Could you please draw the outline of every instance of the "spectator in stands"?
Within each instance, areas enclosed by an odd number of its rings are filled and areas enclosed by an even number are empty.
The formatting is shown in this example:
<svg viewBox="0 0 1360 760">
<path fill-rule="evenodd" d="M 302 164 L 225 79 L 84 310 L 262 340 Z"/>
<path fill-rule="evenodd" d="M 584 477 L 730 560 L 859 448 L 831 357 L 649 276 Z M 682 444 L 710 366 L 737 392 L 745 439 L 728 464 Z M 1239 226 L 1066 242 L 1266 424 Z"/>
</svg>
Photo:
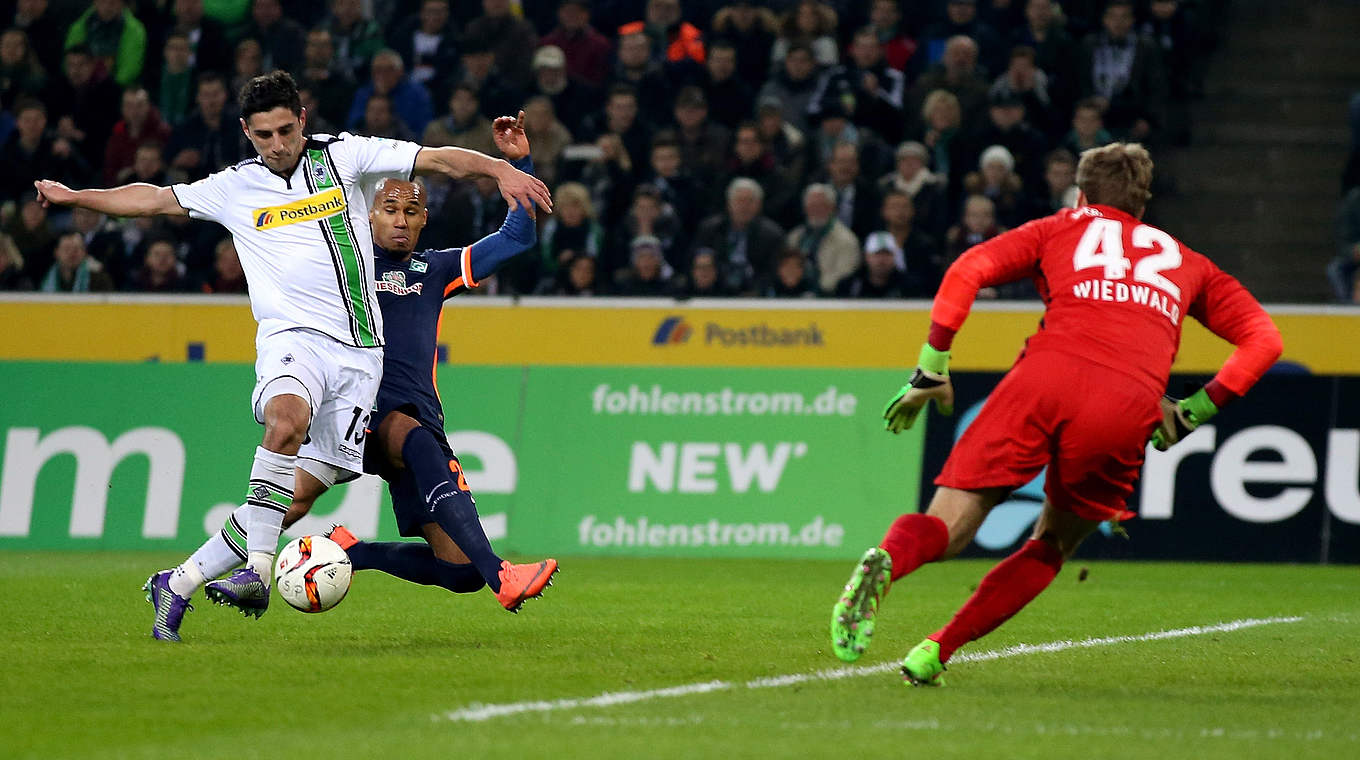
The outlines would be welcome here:
<svg viewBox="0 0 1360 760">
<path fill-rule="evenodd" d="M 133 164 L 121 171 L 114 181 L 119 185 L 139 182 L 161 186 L 167 186 L 183 180 L 184 176 L 179 172 L 173 178 L 167 175 L 163 154 L 163 145 L 153 142 L 149 142 L 138 146 L 135 151 Z"/>
<path fill-rule="evenodd" d="M 617 33 L 621 36 L 642 31 L 652 40 L 653 55 L 659 60 L 684 67 L 704 64 L 705 59 L 705 48 L 702 34 L 698 28 L 682 19 L 680 0 L 648 0 L 643 20 L 633 21 L 620 27 Z"/>
<path fill-rule="evenodd" d="M 147 91 L 139 86 L 124 91 L 121 108 L 122 120 L 115 124 L 107 144 L 103 166 L 103 177 L 106 185 L 113 185 L 122 171 L 132 166 L 137 148 L 143 144 L 152 143 L 162 146 L 168 142 L 171 134 L 169 126 L 162 120 L 158 111 L 151 103 Z"/>
<path fill-rule="evenodd" d="M 813 137 L 815 154 L 813 160 L 825 168 L 829 164 L 836 146 L 845 143 L 857 146 L 862 169 L 867 176 L 876 176 L 888 170 L 892 162 L 889 148 L 886 143 L 871 130 L 854 125 L 843 100 L 836 98 L 827 98 L 814 120 L 817 130 Z"/>
<path fill-rule="evenodd" d="M 620 135 L 612 133 L 605 133 L 596 138 L 595 143 L 599 156 L 589 162 L 582 173 L 581 182 L 591 189 L 591 195 L 602 222 L 606 227 L 612 227 L 627 211 L 636 182 L 635 165 Z"/>
<path fill-rule="evenodd" d="M 25 97 L 16 106 L 15 130 L 0 150 L 0 165 L 5 168 L 0 174 L 0 203 L 15 204 L 34 196 L 34 181 L 45 178 L 61 177 L 63 183 L 78 186 L 89 181 L 91 171 L 83 158 L 65 138 L 54 137 L 47 131 L 47 108 L 36 99 Z"/>
<path fill-rule="evenodd" d="M 1139 27 L 1140 36 L 1150 40 L 1160 49 L 1167 77 L 1166 136 L 1173 144 L 1186 145 L 1190 140 L 1190 122 L 1189 105 L 1192 98 L 1202 91 L 1202 58 L 1198 52 L 1204 48 L 1198 32 L 1198 26 L 1190 11 L 1177 0 L 1151 0 L 1147 18 Z"/>
<path fill-rule="evenodd" d="M 807 174 L 808 154 L 806 138 L 800 130 L 783 119 L 783 111 L 780 103 L 770 96 L 762 96 L 758 101 L 756 126 L 761 141 L 773 158 L 777 173 L 786 184 L 790 199 L 781 202 L 782 194 L 772 198 L 769 207 L 769 215 L 784 226 L 792 225 L 800 212 L 796 200 Z"/>
<path fill-rule="evenodd" d="M 234 49 L 233 68 L 233 73 L 231 81 L 231 88 L 233 92 L 239 92 L 251 79 L 264 73 L 263 65 L 264 53 L 260 42 L 256 39 L 247 37 L 239 41 Z"/>
<path fill-rule="evenodd" d="M 550 98 L 556 114 L 561 114 L 567 129 L 574 134 L 584 134 L 584 120 L 590 115 L 599 111 L 603 99 L 599 90 L 588 84 L 569 78 L 566 67 L 566 59 L 562 49 L 552 45 L 546 45 L 537 49 L 533 55 L 534 85 L 533 94 Z M 634 155 L 635 160 L 641 158 L 640 153 Z M 635 145 L 640 151 L 644 145 Z"/>
<path fill-rule="evenodd" d="M 413 82 L 425 88 L 434 99 L 442 100 L 458 62 L 455 32 L 450 24 L 449 0 L 422 0 L 418 14 L 398 23 L 388 38 L 391 46 L 407 65 Z"/>
<path fill-rule="evenodd" d="M 934 63 L 945 57 L 949 39 L 959 36 L 966 36 L 975 42 L 979 52 L 980 60 L 986 74 L 994 75 L 1004 69 L 1007 49 L 1002 43 L 999 33 L 989 24 L 978 18 L 976 0 L 947 0 L 944 19 L 928 26 L 923 36 L 927 61 Z"/>
<path fill-rule="evenodd" d="M 157 239 L 152 241 L 145 247 L 143 264 L 134 274 L 128 285 L 129 290 L 151 293 L 175 293 L 188 291 L 188 284 L 176 255 L 173 242 L 166 239 Z"/>
<path fill-rule="evenodd" d="M 1086 150 L 1108 144 L 1115 140 L 1104 126 L 1102 101 L 1097 98 L 1088 98 L 1078 102 L 1074 109 L 1071 124 L 1071 130 L 1062 141 L 1061 146 L 1077 156 Z"/>
<path fill-rule="evenodd" d="M 711 216 L 701 223 L 695 235 L 694 249 L 711 248 L 715 253 L 726 278 L 726 287 L 735 293 L 750 293 L 758 280 L 772 272 L 773 254 L 783 248 L 784 232 L 776 223 L 762 214 L 763 191 L 755 181 L 745 178 L 736 178 L 727 186 L 725 211 Z"/>
<path fill-rule="evenodd" d="M 337 135 L 343 130 L 325 116 L 314 92 L 309 86 L 300 85 L 298 90 L 300 103 L 308 114 L 306 130 L 308 134 L 314 135 L 318 134 Z M 348 105 L 343 110 L 347 112 Z"/>
<path fill-rule="evenodd" d="M 573 140 L 571 132 L 557 119 L 552 101 L 545 96 L 534 96 L 525 103 L 525 132 L 532 144 L 535 173 L 547 186 L 552 187 L 557 184 L 558 164 L 562 153 Z M 424 144 L 431 144 L 427 139 Z"/>
<path fill-rule="evenodd" d="M 18 248 L 8 234 L 0 233 L 0 292 L 27 291 L 33 289 L 33 282 L 24 271 L 24 260 Z"/>
<path fill-rule="evenodd" d="M 787 53 L 795 46 L 807 46 L 818 66 L 831 66 L 839 63 L 839 49 L 836 39 L 838 21 L 836 11 L 819 0 L 801 0 L 794 8 L 786 12 L 780 22 L 780 34 L 771 49 L 772 61 L 776 63 L 784 59 Z"/>
<path fill-rule="evenodd" d="M 641 117 L 645 123 L 656 125 L 667 123 L 671 119 L 670 82 L 661 64 L 651 59 L 651 40 L 641 29 L 621 36 L 618 41 L 618 62 L 613 72 L 611 90 L 617 85 L 624 84 L 631 86 L 637 95 Z"/>
<path fill-rule="evenodd" d="M 987 146 L 998 145 L 1005 147 L 1013 158 L 1015 173 L 1019 175 L 1027 191 L 1037 194 L 1042 187 L 1042 162 L 1047 149 L 1047 142 L 1043 134 L 1025 122 L 1025 103 L 1013 94 L 1003 93 L 992 98 L 988 111 L 988 120 L 972 138 L 973 149 L 978 156 Z"/>
<path fill-rule="evenodd" d="M 1057 111 L 1061 114 L 1075 97 L 1079 80 L 1075 75 L 1078 64 L 1078 46 L 1064 22 L 1058 2 L 1054 0 L 1026 0 L 1024 8 L 1025 23 L 1013 29 L 1011 35 L 1011 45 L 1032 48 L 1035 52 L 1034 62 L 1037 68 L 1047 74 L 1050 79 L 1049 93 L 1055 103 Z"/>
<path fill-rule="evenodd" d="M 395 105 L 391 97 L 375 93 L 369 97 L 365 104 L 363 119 L 353 130 L 359 134 L 377 137 L 384 137 L 413 142 L 418 141 L 418 137 L 395 111 Z"/>
<path fill-rule="evenodd" d="M 647 183 L 656 188 L 664 204 L 670 206 L 681 220 L 684 229 L 691 229 L 698 223 L 700 216 L 705 209 L 699 196 L 700 188 L 693 176 L 689 173 L 683 160 L 678 136 L 671 129 L 657 133 L 652 142 L 649 158 L 650 173 Z"/>
<path fill-rule="evenodd" d="M 26 274 L 37 284 L 47 273 L 53 260 L 52 250 L 55 236 L 48 219 L 47 212 L 38 202 L 34 196 L 19 202 L 19 213 L 10 215 L 4 226 L 3 232 L 11 238 L 25 262 Z"/>
<path fill-rule="evenodd" d="M 873 183 L 862 176 L 859 149 L 853 143 L 841 142 L 836 145 L 827 164 L 825 178 L 836 194 L 836 217 L 861 239 L 878 226 L 880 201 Z"/>
<path fill-rule="evenodd" d="M 918 43 L 902 29 L 902 15 L 897 0 L 873 0 L 870 9 L 869 24 L 883 47 L 884 59 L 887 65 L 903 73 L 907 83 L 913 81 L 924 67 L 924 52 L 919 50 Z"/>
<path fill-rule="evenodd" d="M 1080 90 L 1083 97 L 1099 97 L 1106 105 L 1104 116 L 1107 125 L 1117 137 L 1130 140 L 1146 140 L 1152 133 L 1154 126 L 1163 123 L 1166 94 L 1166 81 L 1160 49 L 1151 41 L 1136 34 L 1133 27 L 1134 16 L 1132 0 L 1110 0 L 1102 17 L 1102 31 L 1090 35 L 1083 41 L 1080 73 L 1082 78 Z"/>
<path fill-rule="evenodd" d="M 815 298 L 818 294 L 818 288 L 810 271 L 809 263 L 802 252 L 796 249 L 785 249 L 776 257 L 773 274 L 765 279 L 759 290 L 759 295 L 768 298 Z"/>
<path fill-rule="evenodd" d="M 142 74 L 146 55 L 147 35 L 145 27 L 124 4 L 123 0 L 93 0 L 91 7 L 78 17 L 68 31 L 65 42 L 66 49 L 81 45 L 87 45 L 101 71 L 123 87 L 130 87 L 138 82 Z"/>
<path fill-rule="evenodd" d="M 971 195 L 966 199 L 961 223 L 950 230 L 947 246 L 947 253 L 951 262 L 969 248 L 990 239 L 1006 230 L 997 224 L 994 205 L 990 199 L 980 195 Z M 983 288 L 978 291 L 978 299 L 1038 299 L 1038 294 L 1031 279 L 1025 279 L 992 287 Z"/>
<path fill-rule="evenodd" d="M 870 234 L 869 238 L 878 237 L 872 241 L 866 238 L 865 249 L 870 250 L 885 246 L 892 251 L 896 268 L 905 272 L 912 278 L 921 283 L 933 293 L 939 282 L 945 267 L 943 248 L 936 238 L 921 230 L 916 223 L 916 210 L 910 196 L 902 192 L 893 190 L 884 195 L 881 212 L 883 228 Z"/>
<path fill-rule="evenodd" d="M 251 0 L 251 23 L 244 32 L 243 37 L 258 40 L 263 55 L 261 66 L 264 71 L 276 69 L 297 70 L 302 62 L 305 43 L 305 31 L 298 22 L 284 16 L 281 0 Z"/>
<path fill-rule="evenodd" d="M 1360 303 L 1360 289 L 1357 289 L 1357 278 L 1360 274 L 1360 187 L 1353 187 L 1347 192 L 1340 205 L 1338 215 L 1338 251 L 1336 256 L 1328 266 L 1327 272 L 1336 300 L 1343 303 Z"/>
<path fill-rule="evenodd" d="M 597 112 L 580 127 L 584 135 L 594 135 L 596 140 L 602 135 L 614 135 L 619 139 L 627 154 L 630 167 L 641 165 L 651 140 L 648 126 L 639 117 L 638 93 L 630 86 L 625 84 L 616 84 L 609 90 L 603 112 Z"/>
<path fill-rule="evenodd" d="M 938 90 L 945 90 L 957 98 L 961 112 L 961 124 L 974 125 L 980 122 L 987 103 L 989 84 L 984 73 L 977 65 L 978 45 L 972 38 L 960 35 L 950 38 L 946 44 L 943 58 L 918 79 L 909 98 L 910 103 L 923 103 L 928 94 Z"/>
<path fill-rule="evenodd" d="M 188 114 L 193 99 L 194 75 L 190 65 L 191 50 L 188 38 L 182 34 L 174 33 L 167 37 L 163 49 L 161 71 L 154 98 L 157 108 L 167 123 L 173 127 L 183 121 Z"/>
<path fill-rule="evenodd" d="M 951 196 L 961 185 L 963 175 L 969 170 L 968 156 L 970 148 L 968 138 L 963 129 L 961 108 L 958 98 L 948 91 L 942 89 L 933 91 L 928 95 L 922 107 L 922 116 L 924 128 L 920 141 L 928 150 L 933 171 L 946 179 L 946 195 Z"/>
<path fill-rule="evenodd" d="M 87 47 L 78 46 L 68 50 L 64 56 L 64 76 L 49 86 L 46 103 L 50 113 L 55 117 L 57 135 L 69 141 L 78 151 L 87 164 L 93 167 L 102 166 L 106 145 L 119 111 L 120 89 L 109 79 L 95 77 L 95 62 Z"/>
<path fill-rule="evenodd" d="M 816 267 L 818 286 L 822 292 L 831 293 L 839 281 L 854 271 L 860 265 L 860 242 L 854 233 L 835 216 L 836 192 L 830 185 L 818 183 L 807 186 L 802 195 L 803 222 L 790 231 L 786 239 L 786 248 L 797 251 Z"/>
<path fill-rule="evenodd" d="M 737 53 L 735 48 L 728 40 L 720 39 L 708 44 L 704 75 L 699 79 L 714 121 L 729 129 L 734 129 L 737 124 L 750 117 L 753 107 L 754 90 L 737 75 Z"/>
<path fill-rule="evenodd" d="M 982 152 L 978 161 L 978 170 L 965 176 L 963 186 L 965 195 L 982 195 L 993 201 L 995 214 L 1000 224 L 1007 228 L 1017 227 L 1037 215 L 1026 195 L 1023 180 L 1015 171 L 1016 165 L 1015 159 L 1008 149 L 1000 145 L 991 145 Z"/>
<path fill-rule="evenodd" d="M 764 82 L 768 75 L 771 62 L 771 52 L 779 27 L 778 19 L 771 10 L 759 6 L 752 0 L 738 0 L 714 13 L 709 35 L 715 40 L 725 40 L 733 46 L 736 52 L 737 77 L 746 83 L 757 84 Z"/>
<path fill-rule="evenodd" d="M 70 230 L 80 234 L 88 256 L 100 263 L 116 283 L 125 281 L 130 270 L 127 252 L 120 230 L 105 214 L 81 207 L 72 207 Z"/>
<path fill-rule="evenodd" d="M 218 241 L 214 248 L 214 269 L 211 278 L 202 283 L 201 289 L 203 293 L 218 294 L 247 294 L 247 284 L 233 240 L 230 236 L 225 236 Z"/>
<path fill-rule="evenodd" d="M 386 96 L 397 119 L 414 134 L 421 135 L 433 118 L 433 110 L 429 94 L 425 88 L 405 75 L 404 64 L 399 54 L 389 49 L 383 49 L 374 56 L 371 64 L 370 83 L 361 87 L 356 91 L 347 122 L 352 129 L 367 115 L 366 103 L 373 94 Z"/>
<path fill-rule="evenodd" d="M 640 237 L 655 237 L 660 243 L 663 257 L 672 267 L 678 267 L 683 261 L 683 245 L 685 236 L 679 218 L 671 207 L 662 200 L 660 192 L 652 185 L 642 184 L 635 189 L 630 210 L 616 230 L 615 238 L 604 258 L 604 271 L 613 271 L 627 265 L 631 240 Z"/>
<path fill-rule="evenodd" d="M 0 16 L 0 28 L 11 27 L 23 30 L 40 63 L 50 76 L 55 74 L 61 66 L 66 30 L 63 24 L 59 21 L 55 12 L 49 10 L 48 0 L 18 0 L 14 5 L 14 15 L 7 19 Z"/>
<path fill-rule="evenodd" d="M 1048 154 L 1045 160 L 1045 182 L 1047 190 L 1045 201 L 1039 211 L 1043 213 L 1053 213 L 1066 208 L 1075 208 L 1079 190 L 1075 182 L 1077 159 L 1072 153 L 1063 148 L 1058 148 Z"/>
<path fill-rule="evenodd" d="M 686 274 L 677 274 L 672 281 L 672 292 L 676 298 L 705 298 L 726 297 L 732 295 L 726 288 L 713 249 L 701 248 L 695 251 L 691 258 L 689 270 Z"/>
<path fill-rule="evenodd" d="M 377 22 L 365 16 L 361 0 L 330 0 L 330 13 L 324 25 L 331 34 L 337 60 L 341 66 L 358 80 L 367 79 L 369 62 L 384 45 L 384 41 L 381 29 Z"/>
<path fill-rule="evenodd" d="M 557 270 L 578 254 L 584 254 L 599 260 L 605 253 L 605 231 L 598 221 L 588 188 L 576 182 L 566 182 L 554 190 L 554 210 L 543 225 L 539 238 L 540 260 L 539 275 L 554 276 Z"/>
<path fill-rule="evenodd" d="M 354 78 L 336 57 L 331 32 L 326 27 L 317 27 L 307 32 L 304 52 L 302 69 L 297 79 L 299 87 L 309 89 L 317 99 L 319 110 L 308 114 L 310 131 L 317 132 L 312 122 L 316 116 L 321 116 L 333 124 L 345 124 L 358 86 Z"/>
<path fill-rule="evenodd" d="M 113 282 L 98 261 L 89 258 L 80 234 L 75 232 L 66 232 L 59 237 L 53 256 L 55 260 L 41 281 L 40 290 L 47 293 L 66 292 L 76 293 L 95 292 L 107 292 L 113 290 Z"/>
<path fill-rule="evenodd" d="M 927 283 L 909 275 L 896 267 L 894 255 L 883 236 L 874 236 L 865 242 L 874 244 L 865 250 L 863 263 L 856 271 L 842 279 L 836 286 L 834 294 L 837 298 L 880 299 L 928 298 L 933 292 Z"/>
<path fill-rule="evenodd" d="M 615 286 L 613 291 L 616 295 L 639 297 L 660 297 L 670 295 L 671 289 L 670 281 L 671 269 L 664 260 L 660 240 L 651 236 L 642 236 L 631 241 L 629 266 L 615 273 Z"/>
<path fill-rule="evenodd" d="M 559 270 L 554 278 L 546 279 L 536 292 L 541 295 L 572 296 L 593 296 L 606 294 L 598 285 L 596 259 L 586 254 L 577 254 Z"/>
<path fill-rule="evenodd" d="M 164 34 L 183 34 L 190 43 L 190 65 L 196 72 L 226 72 L 232 64 L 232 50 L 225 27 L 217 20 L 206 17 L 204 13 L 204 0 L 173 0 L 173 17 L 168 29 L 162 30 Z"/>
<path fill-rule="evenodd" d="M 872 129 L 877 135 L 895 142 L 902 137 L 905 89 L 905 79 L 902 73 L 886 64 L 883 57 L 883 46 L 872 27 L 864 27 L 855 33 L 849 51 L 849 59 L 846 64 L 831 68 L 821 78 L 818 89 L 809 106 L 810 119 L 819 119 L 822 107 L 829 101 L 854 104 L 851 118 L 857 126 Z"/>
<path fill-rule="evenodd" d="M 467 25 L 465 33 L 467 37 L 485 41 L 493 52 L 497 70 L 511 88 L 522 90 L 528 87 L 532 78 L 530 51 L 535 49 L 537 42 L 537 34 L 529 22 L 512 14 L 510 0 L 482 0 L 483 14 Z"/>
<path fill-rule="evenodd" d="M 1012 49 L 1007 70 L 994 81 L 989 92 L 990 102 L 994 103 L 999 100 L 1016 99 L 1023 104 L 1025 121 L 1048 139 L 1055 138 L 1065 127 L 1048 89 L 1048 75 L 1036 66 L 1034 49 L 1027 46 L 1018 46 Z"/>
<path fill-rule="evenodd" d="M 745 121 L 737 127 L 733 144 L 732 155 L 728 162 L 726 175 L 729 180 L 738 176 L 750 177 L 760 183 L 765 193 L 765 208 L 767 215 L 777 219 L 785 217 L 790 205 L 797 204 L 801 178 L 787 172 L 788 167 L 780 166 L 774 154 L 762 138 L 759 126 L 755 122 Z"/>
<path fill-rule="evenodd" d="M 609 75 L 613 48 L 609 40 L 590 24 L 590 0 L 564 0 L 557 8 L 557 26 L 539 42 L 543 45 L 554 45 L 563 51 L 566 61 L 566 72 L 570 78 L 597 89 L 602 87 Z M 537 157 L 537 142 L 534 150 Z"/>
<path fill-rule="evenodd" d="M 725 127 L 710 120 L 708 105 L 702 90 L 697 87 L 690 86 L 682 89 L 677 96 L 674 109 L 674 117 L 683 161 L 688 170 L 692 172 L 702 186 L 719 179 L 725 165 L 731 139 L 731 132 Z"/>
<path fill-rule="evenodd" d="M 509 114 L 520 107 L 522 97 L 519 90 L 508 87 L 497 73 L 492 49 L 487 41 L 465 36 L 461 44 L 460 83 L 472 87 L 476 94 L 484 116 Z"/>
<path fill-rule="evenodd" d="M 808 116 L 813 98 L 819 88 L 820 80 L 811 47 L 801 42 L 791 46 L 779 65 L 779 70 L 760 88 L 758 102 L 776 102 L 780 104 L 783 120 L 804 133 L 809 129 Z"/>
<path fill-rule="evenodd" d="M 895 153 L 895 170 L 879 179 L 877 187 L 880 196 L 885 197 L 891 191 L 903 192 L 912 200 L 914 224 L 934 238 L 942 240 L 948 221 L 947 196 L 948 185 L 947 178 L 928 169 L 929 152 L 921 142 L 909 141 L 898 146 Z"/>
<path fill-rule="evenodd" d="M 0 102 L 8 104 L 16 103 L 21 97 L 41 98 L 47 77 L 46 73 L 29 43 L 26 33 L 22 29 L 10 28 L 0 34 Z"/>
</svg>

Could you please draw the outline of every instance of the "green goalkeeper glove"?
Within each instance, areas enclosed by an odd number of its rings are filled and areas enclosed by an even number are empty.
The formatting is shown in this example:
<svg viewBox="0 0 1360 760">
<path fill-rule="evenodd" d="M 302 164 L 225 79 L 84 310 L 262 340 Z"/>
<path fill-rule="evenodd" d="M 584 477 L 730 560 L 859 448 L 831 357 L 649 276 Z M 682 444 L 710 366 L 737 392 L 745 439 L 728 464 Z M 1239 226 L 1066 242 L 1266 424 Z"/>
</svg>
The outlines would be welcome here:
<svg viewBox="0 0 1360 760">
<path fill-rule="evenodd" d="M 897 393 L 884 409 L 885 429 L 895 434 L 911 427 L 919 414 L 929 401 L 934 400 L 940 413 L 946 415 L 952 415 L 954 395 L 952 384 L 948 375 L 949 351 L 938 351 L 927 343 L 922 347 L 915 371 L 907 383 Z"/>
<path fill-rule="evenodd" d="M 1162 420 L 1151 436 L 1151 442 L 1157 450 L 1164 451 L 1179 442 L 1218 412 L 1218 408 L 1208 396 L 1205 389 L 1201 388 L 1185 399 L 1177 400 L 1165 395 L 1161 400 Z"/>
</svg>

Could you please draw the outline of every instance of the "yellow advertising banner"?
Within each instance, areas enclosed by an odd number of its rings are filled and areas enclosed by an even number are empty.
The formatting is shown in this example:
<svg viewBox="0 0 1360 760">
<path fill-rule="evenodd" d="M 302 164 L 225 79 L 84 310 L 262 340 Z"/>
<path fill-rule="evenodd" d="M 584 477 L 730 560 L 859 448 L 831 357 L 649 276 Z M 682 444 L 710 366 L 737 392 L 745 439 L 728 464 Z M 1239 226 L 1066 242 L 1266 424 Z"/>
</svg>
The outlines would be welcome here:
<svg viewBox="0 0 1360 760">
<path fill-rule="evenodd" d="M 461 298 L 446 305 L 440 339 L 448 363 L 469 365 L 904 368 L 912 366 L 929 324 L 928 302 L 877 303 L 823 302 L 607 300 Z M 0 301 L 0 359 L 45 360 L 254 362 L 254 324 L 246 298 L 236 297 L 9 296 Z M 1269 310 L 1283 333 L 1286 360 L 1318 374 L 1360 374 L 1360 310 L 1322 307 L 1270 306 Z M 994 371 L 1008 369 L 1041 317 L 1040 305 L 979 303 L 960 334 L 950 366 L 959 370 Z M 1175 371 L 1202 374 L 1215 371 L 1229 355 L 1231 346 L 1188 319 Z"/>
</svg>

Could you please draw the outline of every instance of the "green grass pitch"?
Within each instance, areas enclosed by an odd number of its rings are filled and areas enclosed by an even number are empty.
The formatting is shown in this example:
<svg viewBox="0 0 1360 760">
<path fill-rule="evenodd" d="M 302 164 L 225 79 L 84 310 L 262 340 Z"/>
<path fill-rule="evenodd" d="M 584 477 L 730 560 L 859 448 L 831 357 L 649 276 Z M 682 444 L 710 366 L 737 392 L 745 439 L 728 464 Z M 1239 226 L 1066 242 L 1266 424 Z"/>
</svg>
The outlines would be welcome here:
<svg viewBox="0 0 1360 760">
<path fill-rule="evenodd" d="M 1132 641 L 955 664 L 945 689 L 909 689 L 890 671 L 750 689 L 751 680 L 841 667 L 828 650 L 828 614 L 852 562 L 565 558 L 556 585 L 517 616 L 502 612 L 489 593 L 457 596 L 367 572 L 357 575 L 348 599 L 326 615 L 303 615 L 275 598 L 269 614 L 254 622 L 196 597 L 179 647 L 150 640 L 151 609 L 138 589 L 149 573 L 181 558 L 155 553 L 0 553 L 0 673 L 0 758 L 500 758 L 786 757 L 1045 758 L 1360 758 L 1360 585 L 1353 567 L 1072 562 L 1041 598 L 1004 627 L 961 652 L 981 653 L 1019 644 L 1125 636 L 1247 619 L 1301 616 L 1302 620 L 1157 641 Z M 889 665 L 948 618 L 991 563 L 960 561 L 927 567 L 895 587 L 885 601 L 874 646 L 858 665 Z M 480 721 L 450 719 L 470 706 L 586 699 L 610 692 L 609 704 L 563 703 Z M 652 691 L 716 681 L 726 686 L 674 697 Z M 1085 582 L 1076 579 L 1083 563 L 1092 571 Z"/>
</svg>

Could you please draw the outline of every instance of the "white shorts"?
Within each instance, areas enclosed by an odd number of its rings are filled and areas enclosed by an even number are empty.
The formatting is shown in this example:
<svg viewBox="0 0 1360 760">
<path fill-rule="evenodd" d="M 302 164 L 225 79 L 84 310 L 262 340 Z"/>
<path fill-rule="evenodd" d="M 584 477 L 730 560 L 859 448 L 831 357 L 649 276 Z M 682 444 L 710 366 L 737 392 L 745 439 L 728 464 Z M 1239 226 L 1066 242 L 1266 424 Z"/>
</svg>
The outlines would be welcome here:
<svg viewBox="0 0 1360 760">
<path fill-rule="evenodd" d="M 256 421 L 263 424 L 265 405 L 275 396 L 289 394 L 302 396 L 312 410 L 310 428 L 298 454 L 299 458 L 318 461 L 357 475 L 363 472 L 364 440 L 382 374 L 383 348 L 358 348 L 345 345 L 323 334 L 311 330 L 297 329 L 273 334 L 257 342 L 256 385 L 252 395 L 252 406 Z"/>
</svg>

